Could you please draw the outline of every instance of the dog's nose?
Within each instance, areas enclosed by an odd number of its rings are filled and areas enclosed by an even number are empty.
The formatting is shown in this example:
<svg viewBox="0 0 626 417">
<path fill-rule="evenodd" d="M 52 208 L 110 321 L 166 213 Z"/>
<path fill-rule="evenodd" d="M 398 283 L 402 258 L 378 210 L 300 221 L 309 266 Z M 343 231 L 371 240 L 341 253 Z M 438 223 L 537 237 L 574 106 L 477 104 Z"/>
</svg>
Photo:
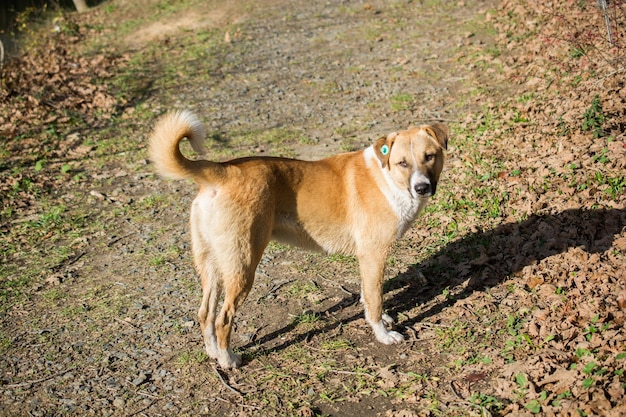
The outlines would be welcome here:
<svg viewBox="0 0 626 417">
<path fill-rule="evenodd" d="M 431 193 L 431 188 L 430 184 L 426 182 L 422 182 L 415 185 L 414 188 L 417 194 L 423 196 L 427 194 Z"/>
</svg>

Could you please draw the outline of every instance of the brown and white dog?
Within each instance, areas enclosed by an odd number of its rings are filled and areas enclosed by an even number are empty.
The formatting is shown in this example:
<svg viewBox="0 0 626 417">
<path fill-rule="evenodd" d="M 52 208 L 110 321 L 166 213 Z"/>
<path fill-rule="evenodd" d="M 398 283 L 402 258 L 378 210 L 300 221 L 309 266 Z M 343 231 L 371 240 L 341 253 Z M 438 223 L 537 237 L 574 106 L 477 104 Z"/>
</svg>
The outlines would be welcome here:
<svg viewBox="0 0 626 417">
<path fill-rule="evenodd" d="M 444 124 L 423 125 L 382 137 L 365 150 L 340 154 L 314 162 L 274 157 L 251 157 L 222 162 L 186 159 L 179 150 L 179 142 L 186 137 L 196 152 L 204 153 L 205 130 L 200 121 L 190 112 L 175 112 L 164 116 L 158 122 L 150 139 L 149 152 L 158 172 L 167 177 L 178 179 L 191 178 L 199 185 L 199 192 L 192 204 L 190 217 L 194 263 L 201 277 L 203 295 L 198 314 L 207 353 L 224 368 L 238 367 L 242 359 L 230 349 L 231 332 L 236 310 L 243 302 L 252 287 L 256 268 L 268 243 L 272 239 L 310 249 L 353 255 L 358 258 L 362 283 L 361 298 L 365 308 L 365 316 L 379 342 L 392 345 L 404 339 L 400 333 L 387 329 L 394 321 L 383 312 L 383 276 L 388 250 L 396 239 L 402 236 L 435 192 L 443 165 L 449 130 Z M 223 305 L 218 313 L 218 303 L 223 293 Z"/>
</svg>

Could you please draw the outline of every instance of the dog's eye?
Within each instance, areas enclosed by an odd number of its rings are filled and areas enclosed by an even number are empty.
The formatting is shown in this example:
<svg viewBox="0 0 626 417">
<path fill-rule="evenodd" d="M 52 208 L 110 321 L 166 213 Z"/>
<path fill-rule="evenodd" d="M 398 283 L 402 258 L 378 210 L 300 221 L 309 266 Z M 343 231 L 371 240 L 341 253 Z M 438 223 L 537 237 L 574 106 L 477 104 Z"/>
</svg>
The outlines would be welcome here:
<svg viewBox="0 0 626 417">
<path fill-rule="evenodd" d="M 399 162 L 398 161 L 397 165 L 403 168 L 407 168 L 408 166 L 408 162 L 407 164 L 406 160 L 403 160 Z"/>
<path fill-rule="evenodd" d="M 425 156 L 425 160 L 426 162 L 430 162 L 434 160 L 436 155 L 434 154 L 426 154 Z"/>
</svg>

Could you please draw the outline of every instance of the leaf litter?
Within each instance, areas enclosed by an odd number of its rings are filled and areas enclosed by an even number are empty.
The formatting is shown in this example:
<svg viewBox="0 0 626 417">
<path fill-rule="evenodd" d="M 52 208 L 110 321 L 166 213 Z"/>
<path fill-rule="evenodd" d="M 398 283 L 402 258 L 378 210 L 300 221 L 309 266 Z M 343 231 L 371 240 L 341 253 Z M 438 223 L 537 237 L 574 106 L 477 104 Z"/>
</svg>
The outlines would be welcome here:
<svg viewBox="0 0 626 417">
<path fill-rule="evenodd" d="M 39 46 L 4 67 L 0 100 L 2 223 L 3 264 L 16 266 L 2 277 L 2 378 L 0 390 L 7 415 L 85 414 L 270 415 L 378 415 L 390 417 L 444 415 L 622 415 L 626 412 L 625 391 L 626 338 L 624 324 L 626 309 L 626 180 L 624 2 L 609 2 L 611 42 L 607 39 L 605 15 L 591 2 L 526 1 L 510 0 L 497 3 L 458 2 L 455 7 L 482 12 L 479 26 L 452 36 L 450 49 L 459 48 L 448 62 L 471 81 L 454 87 L 469 103 L 447 114 L 454 132 L 444 180 L 432 205 L 393 252 L 387 273 L 387 308 L 409 341 L 400 346 L 382 347 L 373 342 L 352 294 L 358 294 L 358 276 L 352 260 L 317 257 L 279 246 L 270 248 L 259 268 L 259 274 L 287 284 L 279 287 L 258 277 L 257 287 L 242 310 L 236 329 L 247 355 L 245 368 L 223 374 L 203 354 L 197 328 L 192 327 L 198 292 L 189 263 L 184 214 L 192 192 L 149 176 L 140 155 L 131 154 L 131 163 L 97 159 L 98 148 L 107 136 L 88 141 L 89 132 L 123 123 L 141 125 L 137 109 L 159 113 L 170 98 L 152 90 L 134 109 L 113 83 L 131 64 L 132 52 L 79 54 L 88 36 L 98 36 L 99 13 L 65 16 L 67 30 L 45 36 Z M 22 292 L 14 290 L 30 261 L 25 254 L 32 246 L 42 254 L 65 241 L 50 228 L 34 243 L 27 236 L 33 226 L 61 220 L 42 212 L 41 197 L 67 205 L 85 204 L 88 219 L 112 222 L 105 233 L 96 230 L 67 246 L 73 252 L 41 270 Z M 420 5 L 371 3 L 342 16 L 336 4 L 315 17 L 372 25 L 363 62 L 390 60 L 375 47 L 385 48 L 393 29 Z M 398 94 L 394 112 L 370 103 L 373 112 L 388 116 L 389 122 L 374 121 L 360 139 L 390 122 L 400 123 L 440 111 L 450 103 L 417 104 Z M 308 75 L 301 86 L 321 89 L 318 99 L 346 120 L 342 132 L 354 120 L 332 100 L 346 101 L 357 86 L 347 79 L 332 85 Z M 233 48 L 268 37 L 262 26 L 242 25 L 218 34 L 223 47 Z M 214 79 L 208 80 L 240 100 L 230 110 L 250 107 L 249 96 L 266 73 L 245 80 L 247 90 L 240 95 Z M 85 178 L 58 175 L 74 158 L 86 165 Z M 278 115 L 287 123 L 295 120 L 330 138 L 337 134 L 292 114 Z M 173 208 L 149 197 L 156 191 L 183 194 Z M 269 18 L 290 28 L 299 18 L 268 9 Z M 223 127 L 267 122 L 260 119 L 229 120 L 227 114 L 219 115 Z M 290 93 L 286 78 L 269 83 L 285 101 Z M 364 79 L 361 90 L 377 78 L 355 64 L 351 71 Z M 417 61 L 407 55 L 393 60 L 396 71 Z M 347 276 L 334 286 L 318 276 L 320 266 L 325 277 Z M 133 214 L 106 216 L 109 207 L 115 213 L 151 212 L 149 218 Z M 177 39 L 166 38 L 158 46 L 175 50 Z M 334 66 L 338 56 L 322 57 L 319 62 Z M 277 316 L 298 318 L 285 328 Z M 338 141 L 317 142 L 312 146 L 338 147 Z M 193 98 L 211 100 L 200 89 Z M 244 68 L 262 70 L 254 60 Z M 297 2 L 303 16 L 311 11 Z M 171 218 L 182 219 L 178 228 L 172 225 Z M 291 280 L 313 284 L 295 286 Z"/>
</svg>

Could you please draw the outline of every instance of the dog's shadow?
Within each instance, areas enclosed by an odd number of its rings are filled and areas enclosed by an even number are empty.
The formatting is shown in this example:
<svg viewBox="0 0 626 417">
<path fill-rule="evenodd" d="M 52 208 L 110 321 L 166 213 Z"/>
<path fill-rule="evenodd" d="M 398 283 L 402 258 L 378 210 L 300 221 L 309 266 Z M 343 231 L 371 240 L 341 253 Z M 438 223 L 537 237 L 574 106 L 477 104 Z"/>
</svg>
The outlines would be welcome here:
<svg viewBox="0 0 626 417">
<path fill-rule="evenodd" d="M 385 306 L 388 313 L 394 316 L 426 303 L 447 289 L 454 290 L 459 284 L 464 284 L 463 290 L 454 296 L 433 305 L 416 316 L 402 322 L 402 326 L 410 326 L 435 315 L 458 300 L 468 296 L 475 291 L 484 291 L 501 283 L 526 266 L 536 264 L 547 258 L 567 251 L 571 248 L 580 248 L 588 254 L 604 252 L 612 247 L 614 238 L 626 229 L 626 209 L 604 210 L 569 209 L 555 214 L 533 215 L 521 222 L 505 223 L 489 230 L 475 232 L 447 245 L 422 262 L 408 267 L 407 271 L 389 279 L 385 286 L 386 292 L 394 291 L 394 296 L 386 300 Z M 287 335 L 296 328 L 297 323 L 292 323 L 266 335 L 244 347 L 246 350 L 255 345 L 266 353 L 281 351 L 289 346 L 362 317 L 363 313 L 360 308 L 356 314 L 338 321 L 330 321 L 319 329 L 288 337 L 282 343 L 263 350 L 264 345 L 272 342 L 278 337 Z M 326 310 L 326 314 L 333 314 L 358 300 L 358 295 L 350 296 Z M 420 270 L 427 279 L 426 285 L 418 277 Z"/>
</svg>

